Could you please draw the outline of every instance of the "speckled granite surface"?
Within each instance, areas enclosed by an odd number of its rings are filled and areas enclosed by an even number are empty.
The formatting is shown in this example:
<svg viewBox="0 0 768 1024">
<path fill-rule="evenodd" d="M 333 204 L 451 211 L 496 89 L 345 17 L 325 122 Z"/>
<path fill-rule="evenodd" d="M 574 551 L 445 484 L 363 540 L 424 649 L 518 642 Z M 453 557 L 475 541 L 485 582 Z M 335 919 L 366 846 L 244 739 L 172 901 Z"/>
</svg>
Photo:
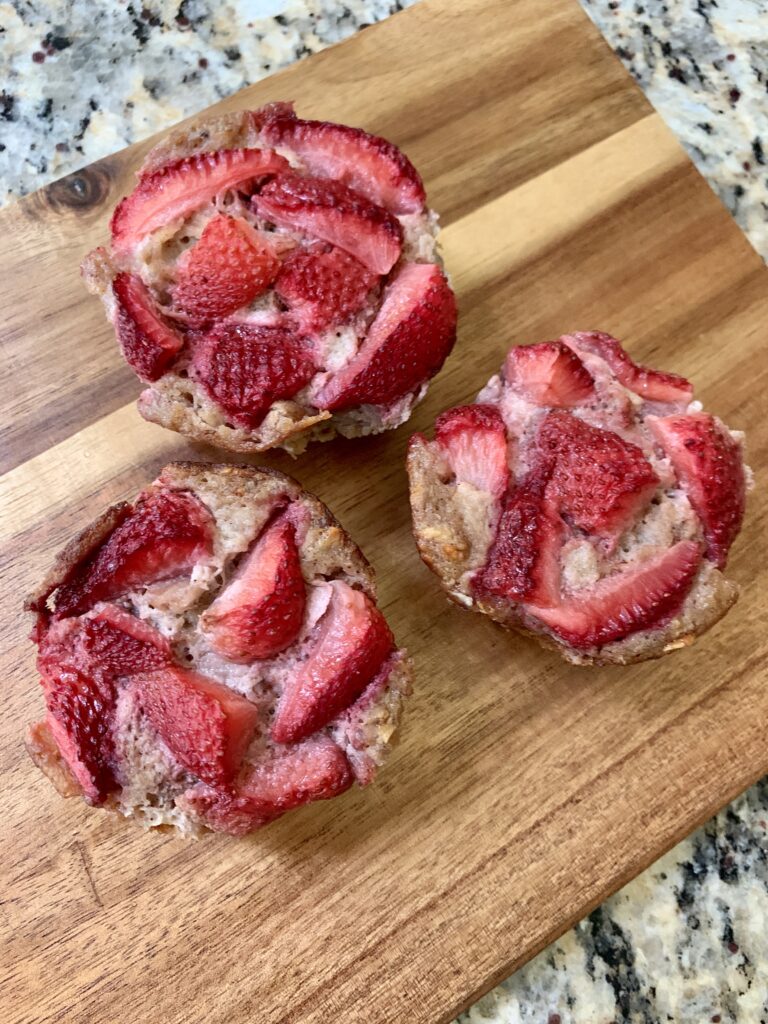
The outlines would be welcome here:
<svg viewBox="0 0 768 1024">
<path fill-rule="evenodd" d="M 122 0 L 18 0 L 0 3 L 0 204 L 179 120 L 222 97 L 415 1 L 349 0 L 343 5 L 327 0 L 147 0 L 144 4 Z M 768 781 L 762 781 L 460 1018 L 461 1024 L 706 1024 L 768 1024 Z M 764 257 L 768 254 L 768 2 L 760 0 L 580 0 Z"/>
</svg>

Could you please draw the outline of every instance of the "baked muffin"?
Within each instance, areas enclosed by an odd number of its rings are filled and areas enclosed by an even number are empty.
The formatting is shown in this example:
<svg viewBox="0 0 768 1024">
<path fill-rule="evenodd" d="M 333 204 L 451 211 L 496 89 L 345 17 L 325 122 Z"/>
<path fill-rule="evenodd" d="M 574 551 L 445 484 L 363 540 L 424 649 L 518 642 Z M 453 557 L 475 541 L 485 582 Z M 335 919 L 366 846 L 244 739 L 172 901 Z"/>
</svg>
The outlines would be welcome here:
<svg viewBox="0 0 768 1024">
<path fill-rule="evenodd" d="M 424 186 L 415 168 L 395 145 L 356 128 L 296 118 L 291 103 L 273 103 L 259 110 L 237 112 L 175 131 L 153 148 L 141 169 L 135 190 L 118 204 L 111 221 L 111 244 L 86 256 L 82 269 L 88 289 L 101 296 L 126 361 L 148 386 L 139 397 L 139 410 L 145 418 L 205 442 L 241 453 L 280 447 L 297 454 L 313 439 L 326 440 L 338 433 L 350 437 L 380 432 L 405 422 L 455 343 L 456 305 L 436 249 L 437 217 L 426 205 Z"/>
<path fill-rule="evenodd" d="M 419 433 L 410 440 L 408 460 L 415 537 L 421 556 L 456 602 L 492 617 L 504 626 L 532 635 L 574 664 L 635 662 L 689 645 L 725 614 L 737 598 L 738 587 L 724 575 L 729 550 L 742 525 L 749 472 L 743 464 L 742 437 L 702 410 L 687 379 L 636 365 L 617 340 L 602 332 L 578 332 L 551 342 L 510 349 L 500 375 L 492 378 L 473 404 L 452 409 L 438 417 L 433 442 Z"/>
<path fill-rule="evenodd" d="M 171 826 L 186 836 L 211 830 L 240 835 L 261 827 L 295 806 L 338 795 L 354 783 L 369 784 L 384 759 L 410 688 L 411 666 L 376 605 L 373 571 L 363 555 L 323 504 L 281 473 L 245 467 L 173 462 L 133 503 L 111 507 L 67 546 L 25 607 L 37 616 L 34 632 L 47 715 L 27 732 L 28 753 L 64 796 L 81 795 L 87 803 L 116 811 L 148 827 Z"/>
</svg>

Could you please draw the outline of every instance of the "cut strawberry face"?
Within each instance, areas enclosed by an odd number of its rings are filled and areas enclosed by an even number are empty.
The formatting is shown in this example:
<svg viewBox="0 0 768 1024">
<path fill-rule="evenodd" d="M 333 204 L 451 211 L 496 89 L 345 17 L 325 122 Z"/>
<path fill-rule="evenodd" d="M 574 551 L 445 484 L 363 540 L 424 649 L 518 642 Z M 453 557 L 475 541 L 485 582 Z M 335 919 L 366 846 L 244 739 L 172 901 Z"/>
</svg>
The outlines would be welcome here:
<svg viewBox="0 0 768 1024">
<path fill-rule="evenodd" d="M 506 489 L 509 481 L 508 453 L 506 429 L 498 409 L 492 405 L 475 404 L 453 408 L 440 415 L 436 422 L 436 438 L 458 482 L 465 482 L 499 499 Z"/>
<path fill-rule="evenodd" d="M 313 249 L 297 249 L 284 260 L 275 283 L 275 291 L 286 304 L 303 329 L 309 332 L 320 331 L 346 322 L 363 308 L 371 290 L 378 283 L 378 277 L 350 254 L 339 248 L 332 247 L 327 251 L 317 251 Z"/>
<path fill-rule="evenodd" d="M 56 616 L 68 616 L 85 611 L 99 601 L 109 600 L 138 587 L 180 575 L 211 553 L 213 520 L 205 506 L 191 495 L 179 492 L 154 492 L 138 502 L 131 513 L 113 532 L 102 546 L 75 570 L 68 580 L 58 589 L 55 600 Z"/>
<path fill-rule="evenodd" d="M 702 524 L 707 542 L 707 555 L 721 570 L 725 566 L 729 550 L 741 527 L 745 509 L 746 483 L 740 446 L 718 420 L 704 412 L 660 418 L 648 417 L 648 425 L 671 461 L 675 472 Z"/>
<path fill-rule="evenodd" d="M 307 178 L 294 173 L 284 173 L 269 182 L 252 201 L 259 216 L 282 228 L 303 233 L 314 239 L 319 239 L 345 250 L 376 274 L 387 274 L 400 256 L 403 236 L 401 225 L 393 215 L 343 184 L 319 178 Z"/>
<path fill-rule="evenodd" d="M 438 371 L 452 349 L 456 334 L 456 301 L 445 276 L 437 266 L 430 264 L 406 264 L 385 291 L 382 304 L 359 351 L 348 364 L 330 378 L 313 400 L 318 408 L 336 411 L 362 404 L 385 405 L 414 390 Z"/>
<path fill-rule="evenodd" d="M 542 406 L 569 408 L 589 400 L 594 394 L 594 381 L 584 365 L 571 349 L 561 342 L 557 341 L 527 346 L 519 346 L 511 349 L 505 362 L 505 377 L 508 383 L 530 401 Z"/>
<path fill-rule="evenodd" d="M 281 517 L 269 527 L 246 557 L 236 576 L 202 616 L 202 626 L 212 646 L 218 653 L 232 661 L 244 663 L 275 656 L 295 641 L 301 628 L 306 602 L 306 593 L 296 541 L 294 524 Z"/>
<path fill-rule="evenodd" d="M 178 218 L 186 216 L 210 201 L 217 193 L 238 186 L 247 189 L 253 181 L 278 172 L 289 167 L 286 160 L 270 150 L 248 149 L 234 149 L 201 154 L 183 159 L 142 176 L 133 192 L 118 204 L 111 220 L 112 244 L 114 250 L 119 253 L 128 252 L 150 233 Z"/>
<path fill-rule="evenodd" d="M 90 665 L 92 672 L 100 671 L 113 678 L 157 669 L 174 661 L 170 641 L 153 627 L 113 604 L 106 604 L 96 616 L 82 621 L 82 650 Z"/>
<path fill-rule="evenodd" d="M 274 401 L 293 397 L 314 375 L 314 365 L 307 343 L 290 326 L 223 322 L 198 340 L 193 355 L 193 371 L 207 393 L 228 415 L 232 422 L 247 429 L 257 428 Z"/>
<path fill-rule="evenodd" d="M 603 537 L 613 537 L 638 516 L 654 494 L 659 482 L 655 473 L 639 447 L 624 440 L 613 432 L 594 427 L 569 413 L 554 412 L 545 417 L 536 441 L 541 457 L 546 461 L 553 460 L 552 487 L 562 513 L 578 528 Z"/>
<path fill-rule="evenodd" d="M 356 128 L 327 122 L 297 119 L 289 104 L 275 104 L 266 113 L 261 134 L 270 145 L 286 145 L 298 154 L 311 174 L 343 182 L 375 203 L 396 214 L 418 213 L 423 209 L 426 196 L 421 178 L 411 163 L 397 147 L 383 139 Z"/>
<path fill-rule="evenodd" d="M 552 607 L 532 607 L 528 610 L 552 630 L 554 634 L 574 648 L 583 649 L 597 647 L 623 638 L 635 632 L 664 624 L 679 610 L 690 588 L 701 560 L 699 545 L 691 541 L 682 541 L 638 567 L 606 578 L 588 590 L 575 592 L 571 597 Z"/>
<path fill-rule="evenodd" d="M 272 736 L 279 743 L 292 743 L 307 737 L 332 720 L 361 694 L 393 647 L 393 636 L 382 614 L 367 596 L 336 579 L 329 584 L 333 591 L 328 609 L 320 622 L 317 638 L 308 657 L 288 684 L 279 703 L 272 726 Z"/>
<path fill-rule="evenodd" d="M 258 715 L 256 706 L 227 687 L 196 672 L 174 667 L 169 667 L 148 673 L 143 673 L 130 679 L 129 687 L 142 712 L 180 764 L 203 781 L 213 785 L 227 785 L 239 769 L 246 750 L 255 731 Z"/>
<path fill-rule="evenodd" d="M 165 373 L 183 346 L 183 336 L 173 328 L 157 308 L 148 289 L 137 275 L 121 273 L 111 282 L 116 304 L 115 327 L 119 343 L 125 359 L 140 378 L 152 383 Z"/>
<path fill-rule="evenodd" d="M 622 385 L 648 401 L 659 402 L 690 402 L 693 395 L 693 387 L 687 379 L 679 375 L 655 370 L 636 364 L 626 352 L 618 340 L 603 332 L 577 332 L 562 337 L 561 341 L 576 350 L 590 353 L 600 356 L 608 365 Z"/>
<path fill-rule="evenodd" d="M 216 215 L 205 227 L 198 242 L 179 259 L 176 270 L 176 284 L 173 290 L 173 302 L 192 326 L 200 326 L 214 319 L 228 315 L 251 301 L 267 289 L 277 276 L 279 261 L 270 245 L 248 223 L 223 215 Z"/>
</svg>

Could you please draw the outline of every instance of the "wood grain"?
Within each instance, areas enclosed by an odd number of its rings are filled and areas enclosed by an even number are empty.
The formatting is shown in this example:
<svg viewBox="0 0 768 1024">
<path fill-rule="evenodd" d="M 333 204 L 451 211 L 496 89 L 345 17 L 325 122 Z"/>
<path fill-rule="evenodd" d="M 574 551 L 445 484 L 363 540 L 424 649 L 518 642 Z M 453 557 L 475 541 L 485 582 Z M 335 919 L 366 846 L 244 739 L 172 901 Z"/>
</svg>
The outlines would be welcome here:
<svg viewBox="0 0 768 1024">
<path fill-rule="evenodd" d="M 141 833 L 100 813 L 59 800 L 22 751 L 20 733 L 41 707 L 19 603 L 61 544 L 105 504 L 133 494 L 171 457 L 221 457 L 141 420 L 132 405 L 139 386 L 121 363 L 99 306 L 82 291 L 76 267 L 84 251 L 104 238 L 110 206 L 127 186 L 147 144 L 132 148 L 58 183 L 0 215 L 3 375 L 0 571 L 0 669 L 6 681 L 0 747 L 2 873 L 0 1019 L 9 1024 L 111 1024 L 397 1022 L 446 1022 L 766 770 L 766 523 L 755 498 L 730 565 L 743 590 L 740 607 L 693 649 L 646 666 L 580 670 L 446 603 L 417 556 L 410 536 L 403 454 L 410 429 L 427 429 L 440 409 L 473 397 L 513 340 L 539 340 L 572 329 L 602 327 L 625 339 L 636 357 L 691 376 L 704 403 L 749 435 L 750 460 L 764 484 L 767 436 L 765 333 L 768 272 L 572 0 L 421 2 L 418 6 L 223 103 L 222 110 L 293 96 L 302 112 L 363 124 L 400 142 L 423 170 L 432 202 L 442 212 L 444 253 L 461 302 L 460 344 L 408 427 L 386 437 L 322 446 L 297 463 L 280 454 L 260 460 L 294 473 L 336 511 L 378 569 L 382 602 L 399 638 L 415 656 L 419 676 L 399 747 L 376 787 L 297 812 L 249 840 L 214 838 L 197 845 Z"/>
</svg>

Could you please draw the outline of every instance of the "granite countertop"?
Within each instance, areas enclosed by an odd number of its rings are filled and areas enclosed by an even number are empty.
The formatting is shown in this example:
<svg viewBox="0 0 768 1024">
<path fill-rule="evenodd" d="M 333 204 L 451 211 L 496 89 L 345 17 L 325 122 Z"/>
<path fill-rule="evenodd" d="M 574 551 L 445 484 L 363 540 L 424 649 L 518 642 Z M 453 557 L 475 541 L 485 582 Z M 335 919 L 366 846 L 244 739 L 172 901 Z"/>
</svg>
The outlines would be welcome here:
<svg viewBox="0 0 768 1024">
<path fill-rule="evenodd" d="M 0 49 L 4 71 L 0 102 L 0 205 L 208 106 L 216 100 L 409 5 L 415 0 L 347 0 L 343 6 L 326 0 L 152 0 L 95 4 L 82 0 L 15 0 L 0 3 Z M 764 779 L 463 1015 L 460 1024 L 633 1024 L 729 1022 L 768 1024 L 768 781 Z M 768 82 L 768 18 L 763 0 L 580 0 L 764 258 L 768 258 L 768 139 L 762 135 Z"/>
</svg>

